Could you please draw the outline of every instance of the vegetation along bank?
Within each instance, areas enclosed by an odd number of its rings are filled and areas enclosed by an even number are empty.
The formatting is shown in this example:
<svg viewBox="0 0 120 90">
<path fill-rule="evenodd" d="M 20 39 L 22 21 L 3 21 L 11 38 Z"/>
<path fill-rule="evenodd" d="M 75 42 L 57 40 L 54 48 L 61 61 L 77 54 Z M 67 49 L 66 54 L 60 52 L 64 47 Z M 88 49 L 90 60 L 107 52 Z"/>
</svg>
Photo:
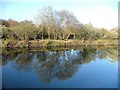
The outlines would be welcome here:
<svg viewBox="0 0 120 90">
<path fill-rule="evenodd" d="M 119 37 L 118 34 L 118 29 L 119 28 L 115 27 L 110 30 L 105 29 L 107 28 L 99 28 L 95 27 L 90 23 L 86 24 L 82 24 L 76 17 L 72 12 L 65 10 L 58 11 L 53 9 L 52 7 L 45 7 L 41 9 L 35 17 L 34 24 L 33 21 L 23 20 L 25 21 L 18 21 L 10 19 L 6 20 L 0 19 L 0 37 L 2 40 L 2 47 L 33 47 L 52 46 L 75 46 L 86 45 L 84 46 L 91 45 L 115 45 L 119 44 L 117 42 Z"/>
</svg>

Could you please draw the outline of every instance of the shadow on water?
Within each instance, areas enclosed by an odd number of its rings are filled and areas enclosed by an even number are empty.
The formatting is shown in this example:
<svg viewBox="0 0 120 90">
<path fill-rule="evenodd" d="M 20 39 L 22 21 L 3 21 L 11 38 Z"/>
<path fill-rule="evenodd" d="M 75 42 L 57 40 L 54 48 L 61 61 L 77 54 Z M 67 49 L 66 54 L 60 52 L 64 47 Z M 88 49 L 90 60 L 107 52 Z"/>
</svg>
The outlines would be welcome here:
<svg viewBox="0 0 120 90">
<path fill-rule="evenodd" d="M 2 50 L 2 66 L 4 66 L 8 64 L 8 63 L 12 63 L 12 67 L 17 70 L 20 71 L 29 72 L 34 71 L 41 80 L 47 83 L 51 82 L 54 78 L 56 78 L 60 80 L 65 80 L 71 78 L 76 72 L 81 65 L 82 64 L 90 63 L 91 61 L 95 61 L 97 57 L 98 58 L 102 60 L 104 58 L 109 57 L 109 60 L 107 61 L 114 62 L 118 60 L 116 55 L 118 55 L 118 49 L 116 46 L 112 47 L 113 46 L 105 47 L 100 47 L 94 46 L 90 47 L 86 47 L 80 46 L 82 47 L 70 47 L 68 48 L 64 47 L 44 48 L 46 47 L 40 48 L 32 48 L 28 50 L 29 49 L 20 49 L 16 48 L 12 49 L 8 48 Z"/>
</svg>

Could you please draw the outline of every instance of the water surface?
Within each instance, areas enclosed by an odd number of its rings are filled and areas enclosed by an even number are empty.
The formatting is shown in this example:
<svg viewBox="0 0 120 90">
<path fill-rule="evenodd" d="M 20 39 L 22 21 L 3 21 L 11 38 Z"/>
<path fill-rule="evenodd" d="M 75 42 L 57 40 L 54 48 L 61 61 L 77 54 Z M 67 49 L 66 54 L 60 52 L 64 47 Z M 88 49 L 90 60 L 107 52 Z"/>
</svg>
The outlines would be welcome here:
<svg viewBox="0 0 120 90">
<path fill-rule="evenodd" d="M 2 60 L 2 68 L 3 76 L 2 78 L 3 88 L 117 88 L 118 86 L 118 60 L 117 56 L 118 54 L 117 47 L 76 47 L 71 47 L 69 48 L 40 48 L 28 50 L 29 49 L 3 49 Z"/>
</svg>

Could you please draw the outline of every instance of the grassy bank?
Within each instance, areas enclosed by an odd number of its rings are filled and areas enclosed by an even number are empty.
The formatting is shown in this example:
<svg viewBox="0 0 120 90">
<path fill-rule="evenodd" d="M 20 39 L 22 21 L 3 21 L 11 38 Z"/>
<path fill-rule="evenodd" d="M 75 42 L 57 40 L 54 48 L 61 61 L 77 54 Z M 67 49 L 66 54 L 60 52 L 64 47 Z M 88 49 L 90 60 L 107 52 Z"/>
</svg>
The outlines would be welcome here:
<svg viewBox="0 0 120 90">
<path fill-rule="evenodd" d="M 66 47 L 75 46 L 89 46 L 94 45 L 98 46 L 105 45 L 103 46 L 110 45 L 118 45 L 118 41 L 116 40 L 100 40 L 90 41 L 86 40 L 88 41 L 73 40 L 66 40 L 68 41 L 60 40 L 32 40 L 28 41 L 24 40 L 23 41 L 9 40 L 3 40 L 2 47 L 30 47 L 28 48 L 37 47 L 51 47 L 49 46 L 54 47 L 61 47 L 68 46 Z"/>
</svg>

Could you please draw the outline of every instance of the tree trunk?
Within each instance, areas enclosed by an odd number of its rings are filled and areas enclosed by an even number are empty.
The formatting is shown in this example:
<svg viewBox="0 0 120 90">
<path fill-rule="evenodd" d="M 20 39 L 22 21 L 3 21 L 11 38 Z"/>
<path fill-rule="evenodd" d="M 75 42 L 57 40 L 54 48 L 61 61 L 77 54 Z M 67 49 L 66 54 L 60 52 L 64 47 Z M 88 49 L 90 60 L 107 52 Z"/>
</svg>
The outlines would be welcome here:
<svg viewBox="0 0 120 90">
<path fill-rule="evenodd" d="M 62 39 L 64 40 L 64 33 Z"/>
<path fill-rule="evenodd" d="M 43 30 L 42 32 L 42 41 L 43 39 Z"/>
<path fill-rule="evenodd" d="M 67 40 L 69 38 L 70 34 L 69 33 L 66 39 Z"/>
<path fill-rule="evenodd" d="M 75 39 L 75 32 L 74 34 L 74 38 L 72 39 Z"/>
<path fill-rule="evenodd" d="M 37 35 L 36 37 L 35 35 L 34 40 L 36 40 Z"/>
<path fill-rule="evenodd" d="M 55 34 L 55 39 L 57 39 L 57 34 Z"/>
<path fill-rule="evenodd" d="M 50 32 L 48 30 L 48 39 L 50 39 Z"/>
</svg>

